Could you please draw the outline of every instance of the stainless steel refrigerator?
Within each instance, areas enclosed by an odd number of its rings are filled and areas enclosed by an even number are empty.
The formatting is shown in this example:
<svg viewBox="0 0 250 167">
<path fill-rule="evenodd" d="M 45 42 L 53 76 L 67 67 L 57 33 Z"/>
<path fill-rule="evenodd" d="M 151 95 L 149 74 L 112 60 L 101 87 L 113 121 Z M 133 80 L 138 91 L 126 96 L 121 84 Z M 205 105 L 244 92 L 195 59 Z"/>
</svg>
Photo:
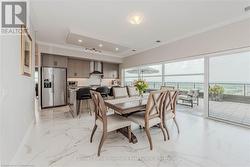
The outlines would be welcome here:
<svg viewBox="0 0 250 167">
<path fill-rule="evenodd" d="M 42 74 L 41 77 L 42 75 L 41 83 L 42 81 L 41 88 L 41 100 L 42 98 L 41 104 L 42 108 L 54 107 L 58 106 L 62 106 L 67 104 L 67 69 L 65 68 L 56 68 L 46 67 L 42 67 L 42 71 L 41 69 Z"/>
</svg>

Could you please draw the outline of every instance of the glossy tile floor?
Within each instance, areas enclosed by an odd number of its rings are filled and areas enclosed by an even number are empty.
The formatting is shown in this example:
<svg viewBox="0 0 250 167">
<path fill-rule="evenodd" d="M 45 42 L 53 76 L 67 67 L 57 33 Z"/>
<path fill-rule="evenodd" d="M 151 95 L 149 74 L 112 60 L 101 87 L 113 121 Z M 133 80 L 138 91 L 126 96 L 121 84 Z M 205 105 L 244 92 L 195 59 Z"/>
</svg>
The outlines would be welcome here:
<svg viewBox="0 0 250 167">
<path fill-rule="evenodd" d="M 113 132 L 109 134 L 107 139 L 104 143 L 100 157 L 97 157 L 97 149 L 101 136 L 101 132 L 99 128 L 94 137 L 93 143 L 89 143 L 89 139 L 93 125 L 93 117 L 86 113 L 83 114 L 80 119 L 78 118 L 73 119 L 67 111 L 67 107 L 45 110 L 40 113 L 39 120 L 34 126 L 26 143 L 22 147 L 21 151 L 15 157 L 11 165 L 22 166 L 27 165 L 39 167 L 55 166 L 60 167 L 76 167 L 93 166 L 110 167 L 114 166 L 119 167 L 128 166 L 139 167 L 143 166 L 148 167 L 225 167 L 250 167 L 250 129 L 235 126 L 210 120 L 197 116 L 180 112 L 177 113 L 177 117 L 180 127 L 181 133 L 178 135 L 175 127 L 172 121 L 167 122 L 170 132 L 170 140 L 164 142 L 160 129 L 156 128 L 151 128 L 151 133 L 154 147 L 153 151 L 149 151 L 149 144 L 144 131 L 133 125 L 133 131 L 139 140 L 137 144 L 128 143 L 127 139 L 119 133 Z"/>
</svg>

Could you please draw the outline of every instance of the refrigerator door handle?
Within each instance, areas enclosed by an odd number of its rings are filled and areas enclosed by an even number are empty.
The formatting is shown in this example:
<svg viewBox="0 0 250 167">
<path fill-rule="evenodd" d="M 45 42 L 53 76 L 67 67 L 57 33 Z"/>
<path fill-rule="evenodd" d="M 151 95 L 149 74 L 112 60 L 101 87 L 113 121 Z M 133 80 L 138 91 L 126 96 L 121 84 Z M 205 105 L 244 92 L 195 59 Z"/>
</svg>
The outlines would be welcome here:
<svg viewBox="0 0 250 167">
<path fill-rule="evenodd" d="M 52 74 L 52 93 L 54 94 L 54 72 L 53 72 L 53 74 Z M 54 70 L 53 70 L 54 71 Z"/>
</svg>

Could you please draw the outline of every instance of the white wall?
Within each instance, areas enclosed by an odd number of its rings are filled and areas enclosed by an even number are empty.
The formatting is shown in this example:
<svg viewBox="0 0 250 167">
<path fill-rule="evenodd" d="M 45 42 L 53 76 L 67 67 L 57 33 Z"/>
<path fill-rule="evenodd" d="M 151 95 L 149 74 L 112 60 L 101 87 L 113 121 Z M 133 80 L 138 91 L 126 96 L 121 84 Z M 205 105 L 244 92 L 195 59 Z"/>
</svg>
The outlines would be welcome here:
<svg viewBox="0 0 250 167">
<path fill-rule="evenodd" d="M 250 18 L 242 21 L 218 28 L 180 40 L 146 51 L 132 56 L 126 57 L 123 60 L 122 68 L 133 67 L 139 65 L 155 63 L 172 60 L 190 57 L 202 55 L 234 49 L 245 47 L 250 47 Z"/>
<path fill-rule="evenodd" d="M 20 74 L 20 66 L 21 42 L 20 35 L 2 35 L 1 38 L 1 58 L 0 69 L 1 75 L 0 79 L 1 101 L 1 157 L 1 163 L 6 165 L 10 163 L 15 154 L 19 147 L 27 131 L 34 121 L 34 99 L 35 95 L 34 86 L 35 88 L 34 79 L 34 69 L 31 77 L 24 76 Z M 32 64 L 34 68 L 34 49 L 33 50 L 32 59 Z M 35 40 L 34 35 L 32 32 L 31 35 L 34 42 Z"/>
</svg>

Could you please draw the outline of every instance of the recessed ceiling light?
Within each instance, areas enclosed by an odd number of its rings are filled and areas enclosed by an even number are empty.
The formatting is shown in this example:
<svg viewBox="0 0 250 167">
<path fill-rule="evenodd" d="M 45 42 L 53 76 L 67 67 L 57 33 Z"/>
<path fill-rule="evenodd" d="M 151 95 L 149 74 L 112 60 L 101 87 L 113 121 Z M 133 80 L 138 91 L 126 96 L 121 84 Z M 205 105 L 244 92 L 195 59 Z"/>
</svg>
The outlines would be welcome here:
<svg viewBox="0 0 250 167">
<path fill-rule="evenodd" d="M 103 44 L 99 44 L 99 47 L 103 47 Z"/>
<path fill-rule="evenodd" d="M 80 39 L 77 41 L 81 43 L 83 41 Z"/>
<path fill-rule="evenodd" d="M 135 49 L 131 50 L 134 52 L 137 50 Z"/>
<path fill-rule="evenodd" d="M 161 41 L 160 40 L 156 40 L 156 43 L 160 43 Z"/>
<path fill-rule="evenodd" d="M 128 19 L 129 22 L 134 25 L 138 25 L 142 22 L 144 18 L 142 14 L 138 13 L 136 13 L 134 14 L 129 16 Z"/>
<path fill-rule="evenodd" d="M 246 6 L 248 7 L 245 7 L 245 12 L 246 12 L 250 11 L 250 6 Z"/>
<path fill-rule="evenodd" d="M 115 48 L 116 51 L 120 50 L 118 49 L 120 48 Z"/>
</svg>

